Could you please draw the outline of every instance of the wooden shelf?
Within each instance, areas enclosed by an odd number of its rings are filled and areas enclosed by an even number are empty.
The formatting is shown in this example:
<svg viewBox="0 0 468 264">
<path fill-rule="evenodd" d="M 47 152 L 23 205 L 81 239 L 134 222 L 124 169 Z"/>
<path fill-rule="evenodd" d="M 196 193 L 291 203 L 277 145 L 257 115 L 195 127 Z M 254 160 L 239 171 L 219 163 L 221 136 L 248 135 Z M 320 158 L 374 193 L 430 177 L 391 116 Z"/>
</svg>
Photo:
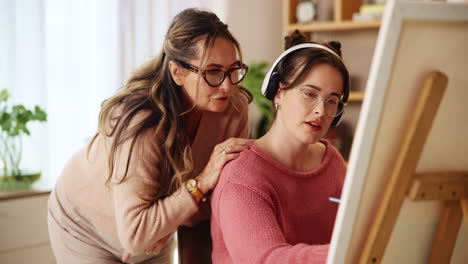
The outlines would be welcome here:
<svg viewBox="0 0 468 264">
<path fill-rule="evenodd" d="M 364 92 L 358 91 L 351 91 L 348 99 L 348 103 L 361 103 L 363 100 L 364 96 Z"/>
<path fill-rule="evenodd" d="M 344 21 L 339 22 L 314 22 L 307 24 L 289 24 L 287 27 L 287 33 L 290 33 L 297 29 L 303 32 L 311 32 L 332 31 L 344 31 L 351 30 L 374 29 L 379 29 L 381 22 L 379 21 L 362 22 Z"/>
</svg>

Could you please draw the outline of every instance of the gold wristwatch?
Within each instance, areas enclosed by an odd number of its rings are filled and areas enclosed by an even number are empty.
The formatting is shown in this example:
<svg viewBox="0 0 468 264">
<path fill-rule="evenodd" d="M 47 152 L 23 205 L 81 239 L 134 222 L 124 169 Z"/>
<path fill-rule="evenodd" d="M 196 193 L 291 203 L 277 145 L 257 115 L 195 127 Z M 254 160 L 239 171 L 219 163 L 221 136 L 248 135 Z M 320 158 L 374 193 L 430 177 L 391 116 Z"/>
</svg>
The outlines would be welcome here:
<svg viewBox="0 0 468 264">
<path fill-rule="evenodd" d="M 190 194 L 196 197 L 201 200 L 204 198 L 205 194 L 202 193 L 198 188 L 198 181 L 194 179 L 189 179 L 186 183 L 186 187 Z"/>
</svg>

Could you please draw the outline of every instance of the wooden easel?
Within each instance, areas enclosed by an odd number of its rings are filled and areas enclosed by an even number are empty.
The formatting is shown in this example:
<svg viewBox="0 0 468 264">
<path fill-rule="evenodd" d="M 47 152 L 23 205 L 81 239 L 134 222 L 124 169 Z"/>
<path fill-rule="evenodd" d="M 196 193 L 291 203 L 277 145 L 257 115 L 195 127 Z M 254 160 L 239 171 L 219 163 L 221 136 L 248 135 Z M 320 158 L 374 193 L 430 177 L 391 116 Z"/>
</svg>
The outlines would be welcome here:
<svg viewBox="0 0 468 264">
<path fill-rule="evenodd" d="M 411 199 L 417 201 L 437 200 L 444 201 L 444 207 L 437 233 L 433 246 L 429 263 L 449 263 L 456 241 L 462 218 L 466 219 L 464 223 L 468 225 L 468 172 L 445 172 L 425 174 L 414 174 L 424 146 L 447 85 L 448 79 L 442 72 L 432 72 L 426 79 L 409 126 L 402 143 L 399 153 L 385 189 L 383 196 L 363 248 L 359 263 L 364 264 L 370 264 L 381 263 L 386 248 L 404 200 L 407 196 Z"/>
</svg>

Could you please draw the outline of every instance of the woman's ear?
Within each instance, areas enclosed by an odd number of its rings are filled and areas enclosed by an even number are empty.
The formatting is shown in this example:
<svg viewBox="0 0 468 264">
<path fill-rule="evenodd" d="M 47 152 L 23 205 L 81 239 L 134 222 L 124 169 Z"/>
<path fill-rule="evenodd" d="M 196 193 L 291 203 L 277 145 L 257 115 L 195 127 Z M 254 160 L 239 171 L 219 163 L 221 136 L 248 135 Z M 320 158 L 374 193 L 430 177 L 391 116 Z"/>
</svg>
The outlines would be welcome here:
<svg viewBox="0 0 468 264">
<path fill-rule="evenodd" d="M 169 70 L 174 81 L 178 86 L 183 86 L 183 79 L 182 70 L 179 66 L 178 63 L 177 65 L 173 60 L 169 61 Z"/>
<path fill-rule="evenodd" d="M 284 93 L 284 90 L 281 88 L 284 88 L 284 86 L 280 81 L 279 85 L 279 89 L 278 87 L 277 92 L 274 98 L 274 103 L 278 103 L 279 104 L 282 97 Z"/>
</svg>

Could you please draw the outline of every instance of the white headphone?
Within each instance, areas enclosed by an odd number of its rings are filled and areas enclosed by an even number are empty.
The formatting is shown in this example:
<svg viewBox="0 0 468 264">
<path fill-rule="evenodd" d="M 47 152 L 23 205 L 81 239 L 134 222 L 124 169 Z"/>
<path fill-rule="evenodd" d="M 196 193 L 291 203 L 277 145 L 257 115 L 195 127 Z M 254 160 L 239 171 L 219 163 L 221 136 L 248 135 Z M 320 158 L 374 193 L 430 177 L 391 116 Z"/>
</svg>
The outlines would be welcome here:
<svg viewBox="0 0 468 264">
<path fill-rule="evenodd" d="M 266 75 L 262 85 L 262 89 L 261 90 L 263 95 L 266 96 L 267 92 L 267 90 L 270 78 L 279 62 L 286 56 L 294 51 L 295 51 L 299 49 L 310 48 L 317 48 L 325 50 L 334 55 L 341 60 L 340 56 L 337 54 L 331 49 L 325 46 L 319 44 L 313 43 L 303 43 L 294 46 L 284 51 L 276 60 L 273 64 L 271 68 Z"/>
</svg>

